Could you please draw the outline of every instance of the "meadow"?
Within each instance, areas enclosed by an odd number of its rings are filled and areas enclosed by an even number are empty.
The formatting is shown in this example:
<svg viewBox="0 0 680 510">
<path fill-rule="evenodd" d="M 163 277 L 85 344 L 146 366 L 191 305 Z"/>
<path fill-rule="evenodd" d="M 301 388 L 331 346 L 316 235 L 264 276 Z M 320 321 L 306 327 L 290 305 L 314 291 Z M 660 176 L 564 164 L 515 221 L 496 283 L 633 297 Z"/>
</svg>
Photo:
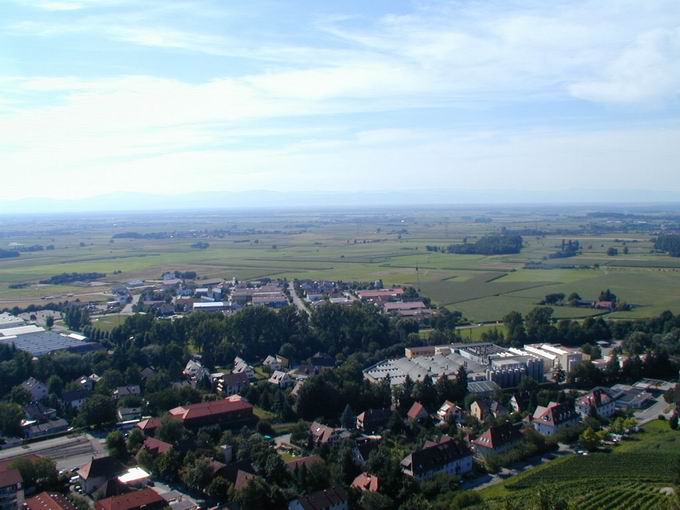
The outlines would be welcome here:
<svg viewBox="0 0 680 510">
<path fill-rule="evenodd" d="M 52 243 L 54 250 L 22 253 L 20 257 L 0 259 L 0 308 L 67 300 L 106 301 L 112 287 L 136 279 L 157 280 L 165 270 L 194 270 L 205 280 L 220 278 L 246 280 L 271 277 L 372 281 L 380 279 L 387 285 L 413 285 L 437 305 L 461 312 L 473 322 L 495 322 L 511 311 L 529 312 L 549 293 L 578 293 L 585 299 L 596 299 L 600 291 L 609 288 L 622 300 L 634 305 L 631 311 L 612 314 L 616 318 L 650 317 L 668 309 L 680 313 L 680 260 L 653 251 L 649 228 L 634 229 L 635 222 L 621 223 L 621 232 L 611 228 L 611 220 L 588 216 L 588 210 L 498 209 L 436 209 L 344 211 L 273 211 L 247 212 L 221 211 L 41 217 L 0 217 L 0 247 Z M 541 231 L 539 235 L 523 234 L 524 246 L 520 254 L 490 256 L 455 254 L 427 251 L 427 246 L 445 246 L 503 230 Z M 102 272 L 108 276 L 90 284 L 42 285 L 38 281 L 63 272 Z M 566 259 L 545 258 L 559 248 L 564 238 L 581 242 L 582 254 Z M 556 318 L 581 318 L 601 314 L 598 310 L 556 305 L 553 310 Z M 113 238 L 114 234 L 131 231 L 140 233 L 169 232 L 174 235 L 161 239 Z M 192 248 L 197 239 L 209 243 L 208 249 Z M 610 246 L 619 249 L 619 256 L 607 256 Z M 9 288 L 20 283 L 24 288 Z"/>
</svg>

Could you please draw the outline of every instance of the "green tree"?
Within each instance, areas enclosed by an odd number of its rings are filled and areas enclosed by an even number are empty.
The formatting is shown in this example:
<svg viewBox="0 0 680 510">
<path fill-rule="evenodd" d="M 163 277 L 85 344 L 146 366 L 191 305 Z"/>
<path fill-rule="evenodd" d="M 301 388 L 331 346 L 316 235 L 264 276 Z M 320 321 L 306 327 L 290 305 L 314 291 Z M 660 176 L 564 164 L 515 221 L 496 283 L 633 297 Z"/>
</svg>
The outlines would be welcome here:
<svg viewBox="0 0 680 510">
<path fill-rule="evenodd" d="M 340 425 L 346 429 L 353 429 L 356 424 L 356 417 L 348 403 L 342 413 L 340 417 Z"/>
<path fill-rule="evenodd" d="M 128 435 L 127 443 L 127 447 L 130 452 L 135 452 L 139 450 L 144 442 L 145 438 L 143 432 L 138 428 L 134 428 Z"/>
<path fill-rule="evenodd" d="M 209 459 L 205 457 L 199 457 L 194 461 L 183 467 L 180 474 L 183 482 L 189 487 L 198 491 L 204 491 L 210 483 L 212 479 L 212 471 Z"/>
<path fill-rule="evenodd" d="M 181 421 L 168 415 L 162 417 L 156 434 L 159 439 L 168 443 L 175 444 L 182 440 L 185 433 L 184 427 Z"/>
<path fill-rule="evenodd" d="M 25 487 L 30 488 L 34 488 L 38 491 L 57 488 L 58 484 L 58 474 L 55 462 L 49 458 L 43 457 L 35 459 L 27 457 L 23 457 L 15 460 L 10 463 L 10 467 L 16 469 L 20 472 Z"/>
<path fill-rule="evenodd" d="M 104 395 L 98 394 L 94 394 L 85 401 L 79 412 L 78 419 L 86 425 L 93 425 L 97 426 L 109 423 L 115 422 L 116 416 L 116 408 L 112 399 Z"/>
<path fill-rule="evenodd" d="M 125 460 L 128 456 L 127 444 L 123 435 L 120 431 L 113 431 L 108 434 L 106 438 L 106 445 L 109 455 L 120 460 Z"/>
<path fill-rule="evenodd" d="M 6 436 L 18 436 L 21 431 L 21 422 L 24 417 L 24 413 L 22 407 L 13 403 L 0 403 L 0 432 Z"/>
</svg>

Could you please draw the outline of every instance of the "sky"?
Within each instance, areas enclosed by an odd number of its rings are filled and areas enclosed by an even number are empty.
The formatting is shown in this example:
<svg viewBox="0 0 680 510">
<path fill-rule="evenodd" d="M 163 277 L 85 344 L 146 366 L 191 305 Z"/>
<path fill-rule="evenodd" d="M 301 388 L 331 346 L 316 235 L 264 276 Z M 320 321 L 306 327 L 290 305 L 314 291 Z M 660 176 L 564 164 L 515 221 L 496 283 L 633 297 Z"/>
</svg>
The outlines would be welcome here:
<svg viewBox="0 0 680 510">
<path fill-rule="evenodd" d="M 0 15 L 0 200 L 42 197 L 75 199 L 113 192 L 175 193 L 260 190 L 308 192 L 314 191 L 507 190 L 510 199 L 527 191 L 588 189 L 680 191 L 680 2 L 676 0 L 454 0 L 448 1 L 336 0 L 1 0 Z"/>
</svg>

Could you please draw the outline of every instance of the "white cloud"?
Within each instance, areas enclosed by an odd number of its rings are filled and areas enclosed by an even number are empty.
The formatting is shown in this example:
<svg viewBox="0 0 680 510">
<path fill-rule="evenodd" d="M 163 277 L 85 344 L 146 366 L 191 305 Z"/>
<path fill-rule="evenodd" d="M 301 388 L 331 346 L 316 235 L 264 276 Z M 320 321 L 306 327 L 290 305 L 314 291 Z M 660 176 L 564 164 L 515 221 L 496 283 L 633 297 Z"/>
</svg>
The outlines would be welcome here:
<svg viewBox="0 0 680 510">
<path fill-rule="evenodd" d="M 632 46 L 624 50 L 610 65 L 606 66 L 602 77 L 598 80 L 575 83 L 570 86 L 571 93 L 577 97 L 594 101 L 613 103 L 636 103 L 657 102 L 672 99 L 677 99 L 680 94 L 680 26 L 671 30 L 655 30 L 641 34 Z"/>
</svg>

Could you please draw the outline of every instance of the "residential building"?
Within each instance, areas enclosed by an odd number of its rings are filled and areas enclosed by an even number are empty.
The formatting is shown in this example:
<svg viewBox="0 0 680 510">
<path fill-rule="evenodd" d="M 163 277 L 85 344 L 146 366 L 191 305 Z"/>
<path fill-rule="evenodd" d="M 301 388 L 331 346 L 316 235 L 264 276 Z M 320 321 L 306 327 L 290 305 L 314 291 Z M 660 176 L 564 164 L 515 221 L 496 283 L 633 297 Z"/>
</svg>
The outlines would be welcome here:
<svg viewBox="0 0 680 510">
<path fill-rule="evenodd" d="M 51 419 L 56 418 L 56 409 L 50 408 L 44 405 L 40 402 L 36 402 L 34 401 L 24 406 L 24 412 L 26 416 L 29 421 L 41 422 L 45 422 Z"/>
<path fill-rule="evenodd" d="M 88 463 L 81 467 L 78 472 L 81 486 L 86 493 L 90 494 L 94 492 L 108 480 L 116 477 L 126 469 L 119 461 L 114 458 L 109 456 L 98 458 L 94 458 Z"/>
<path fill-rule="evenodd" d="M 216 387 L 217 391 L 227 396 L 235 395 L 239 393 L 251 383 L 246 372 L 238 373 L 224 374 L 217 380 Z"/>
<path fill-rule="evenodd" d="M 356 477 L 351 484 L 351 487 L 363 491 L 376 492 L 380 492 L 380 482 L 378 476 L 370 474 L 367 472 L 363 472 Z"/>
<path fill-rule="evenodd" d="M 282 388 L 286 388 L 292 384 L 293 380 L 288 373 L 278 370 L 271 375 L 268 381 L 271 384 L 273 384 Z"/>
<path fill-rule="evenodd" d="M 596 388 L 587 394 L 579 398 L 576 402 L 576 409 L 579 415 L 583 418 L 590 416 L 598 416 L 602 418 L 608 418 L 616 412 L 616 406 L 615 401 L 605 388 Z"/>
<path fill-rule="evenodd" d="M 325 490 L 302 496 L 290 502 L 288 506 L 288 510 L 348 510 L 349 506 L 349 497 L 346 491 L 340 487 L 334 487 Z"/>
<path fill-rule="evenodd" d="M 141 419 L 142 413 L 142 409 L 139 407 L 133 407 L 129 408 L 120 408 L 117 410 L 117 414 L 119 421 L 123 422 Z"/>
<path fill-rule="evenodd" d="M 495 425 L 490 427 L 478 437 L 472 441 L 473 447 L 476 455 L 483 458 L 503 453 L 518 445 L 522 441 L 523 437 L 518 427 L 508 422 L 500 425 Z"/>
<path fill-rule="evenodd" d="M 148 418 L 141 421 L 135 425 L 146 435 L 153 435 L 160 425 L 161 423 L 161 418 L 155 417 L 151 417 L 153 418 Z"/>
<path fill-rule="evenodd" d="M 471 471 L 473 466 L 472 453 L 466 445 L 444 435 L 438 442 L 427 441 L 422 449 L 414 451 L 401 461 L 402 470 L 406 476 L 410 476 L 418 480 L 425 480 L 430 479 L 439 473 L 445 473 L 451 475 L 462 475 Z"/>
<path fill-rule="evenodd" d="M 437 412 L 437 417 L 441 423 L 448 423 L 459 422 L 463 420 L 464 414 L 464 410 L 460 407 L 454 403 L 447 400 L 442 405 Z"/>
<path fill-rule="evenodd" d="M 414 402 L 407 414 L 408 419 L 419 422 L 425 420 L 429 415 L 426 410 L 422 404 L 418 402 Z"/>
<path fill-rule="evenodd" d="M 20 472 L 15 469 L 10 469 L 7 465 L 0 469 L 0 510 L 20 509 L 23 507 L 24 499 L 23 481 Z"/>
<path fill-rule="evenodd" d="M 326 463 L 323 458 L 318 455 L 308 455 L 310 456 L 300 457 L 286 462 L 286 466 L 289 471 L 293 474 L 297 473 L 304 466 L 307 470 L 316 465 L 321 465 Z"/>
<path fill-rule="evenodd" d="M 63 391 L 61 399 L 65 406 L 69 407 L 74 410 L 79 410 L 92 393 L 85 389 L 79 389 L 77 390 L 67 391 Z"/>
<path fill-rule="evenodd" d="M 160 510 L 167 507 L 167 503 L 157 492 L 150 488 L 146 488 L 138 491 L 135 491 L 97 501 L 95 507 L 96 510 Z"/>
<path fill-rule="evenodd" d="M 274 371 L 281 370 L 282 366 L 275 356 L 269 355 L 265 358 L 265 359 L 262 364 L 266 367 Z"/>
<path fill-rule="evenodd" d="M 551 436 L 563 429 L 578 424 L 579 417 L 574 408 L 574 407 L 565 402 L 565 403 L 550 402 L 547 407 L 541 406 L 537 407 L 532 417 L 532 424 L 535 430 L 545 436 Z"/>
<path fill-rule="evenodd" d="M 146 450 L 150 453 L 155 456 L 165 453 L 173 449 L 173 445 L 169 443 L 160 440 L 153 437 L 147 437 L 143 443 L 142 448 Z"/>
<path fill-rule="evenodd" d="M 360 431 L 366 433 L 376 433 L 382 431 L 386 426 L 392 415 L 392 410 L 387 408 L 383 409 L 368 409 L 357 416 L 356 421 L 356 428 Z"/>
<path fill-rule="evenodd" d="M 32 401 L 39 401 L 48 397 L 48 389 L 46 385 L 33 377 L 30 378 L 23 382 L 20 386 L 30 394 Z"/>
<path fill-rule="evenodd" d="M 309 433 L 310 431 L 310 442 L 312 446 L 318 446 L 326 444 L 332 445 L 346 438 L 350 435 L 344 428 L 334 428 L 314 421 L 310 426 Z"/>
<path fill-rule="evenodd" d="M 127 397 L 132 396 L 137 396 L 141 395 L 141 389 L 139 385 L 129 385 L 125 386 L 118 387 L 115 391 L 114 389 L 113 395 L 114 399 L 118 399 Z"/>
<path fill-rule="evenodd" d="M 25 501 L 25 510 L 77 510 L 75 506 L 62 494 L 54 492 L 42 492 Z"/>
<path fill-rule="evenodd" d="M 233 425 L 243 423 L 252 420 L 253 416 L 253 406 L 245 399 L 238 395 L 234 395 L 225 399 L 215 401 L 211 401 L 177 407 L 169 411 L 170 415 L 181 420 L 188 427 L 197 427 L 213 425 Z"/>
<path fill-rule="evenodd" d="M 248 377 L 250 381 L 256 379 L 254 368 L 241 358 L 237 356 L 234 360 L 234 366 L 231 373 L 245 373 Z"/>
</svg>

